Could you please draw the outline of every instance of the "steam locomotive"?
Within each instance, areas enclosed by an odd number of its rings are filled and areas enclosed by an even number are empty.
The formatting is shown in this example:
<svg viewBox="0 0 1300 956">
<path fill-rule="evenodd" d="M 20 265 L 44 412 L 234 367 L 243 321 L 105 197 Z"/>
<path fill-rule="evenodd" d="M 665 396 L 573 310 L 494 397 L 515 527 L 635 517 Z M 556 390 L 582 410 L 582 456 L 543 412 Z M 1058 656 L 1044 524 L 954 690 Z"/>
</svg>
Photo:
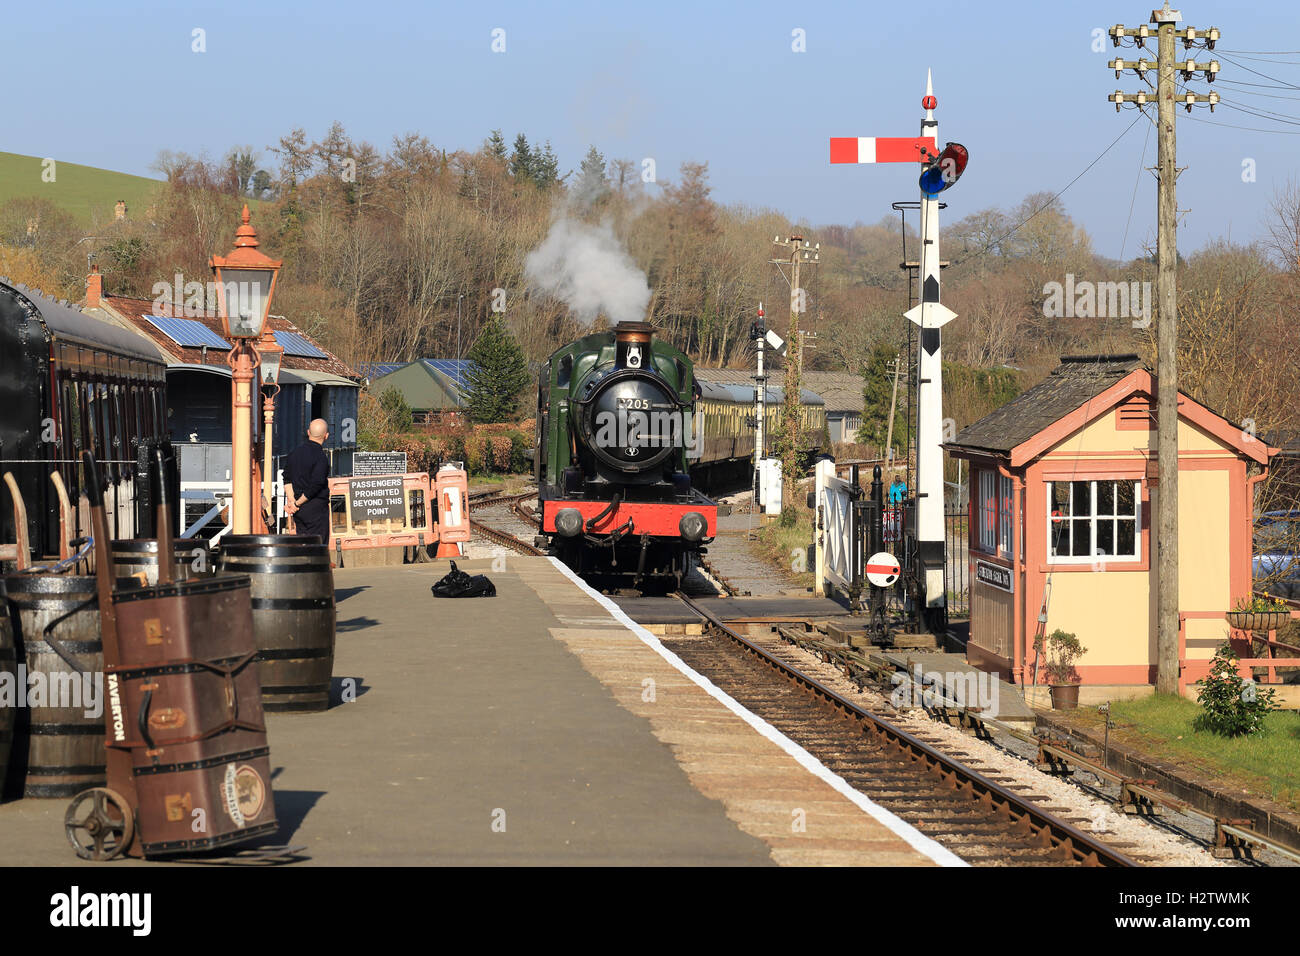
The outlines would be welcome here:
<svg viewBox="0 0 1300 956">
<path fill-rule="evenodd" d="M 535 476 L 540 493 L 542 544 L 576 571 L 601 586 L 628 586 L 651 590 L 676 588 L 717 532 L 717 505 L 697 487 L 699 482 L 737 476 L 751 466 L 755 437 L 754 388 L 701 382 L 689 357 L 655 337 L 651 324 L 622 322 L 611 332 L 590 334 L 554 352 L 539 376 Z M 800 397 L 800 454 L 809 458 L 828 447 L 824 400 L 804 389 Z M 767 392 L 767 431 L 775 429 L 783 395 L 782 389 L 768 387 Z"/>
<path fill-rule="evenodd" d="M 645 322 L 623 322 L 612 331 L 587 335 L 554 352 L 544 365 L 539 378 L 535 470 L 541 513 L 541 531 L 551 552 L 576 571 L 601 586 L 629 585 L 647 590 L 676 587 L 717 529 L 717 504 L 692 485 L 688 464 L 702 446 L 694 415 L 698 392 L 691 360 L 679 350 L 654 338 L 654 328 Z"/>
</svg>

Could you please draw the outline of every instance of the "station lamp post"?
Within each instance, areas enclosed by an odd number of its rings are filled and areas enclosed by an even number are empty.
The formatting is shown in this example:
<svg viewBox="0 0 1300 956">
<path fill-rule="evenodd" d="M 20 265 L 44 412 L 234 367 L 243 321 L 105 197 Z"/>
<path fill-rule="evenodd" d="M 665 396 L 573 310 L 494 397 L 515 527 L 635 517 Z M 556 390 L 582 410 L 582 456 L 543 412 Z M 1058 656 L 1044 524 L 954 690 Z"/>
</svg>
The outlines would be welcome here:
<svg viewBox="0 0 1300 956">
<path fill-rule="evenodd" d="M 263 393 L 264 434 L 263 495 L 267 514 L 271 519 L 274 528 L 272 449 L 275 398 L 279 390 L 278 381 L 284 350 L 277 342 L 268 321 L 256 346 L 261 357 L 260 380 L 263 387 L 269 386 L 270 390 Z"/>
<path fill-rule="evenodd" d="M 271 259 L 258 250 L 258 241 L 245 204 L 232 251 L 227 257 L 213 256 L 209 264 L 215 276 L 219 315 L 225 335 L 235 343 L 227 359 L 232 371 L 232 482 L 231 529 L 234 534 L 249 534 L 252 527 L 252 383 L 261 358 L 253 342 L 262 335 L 282 260 Z"/>
</svg>

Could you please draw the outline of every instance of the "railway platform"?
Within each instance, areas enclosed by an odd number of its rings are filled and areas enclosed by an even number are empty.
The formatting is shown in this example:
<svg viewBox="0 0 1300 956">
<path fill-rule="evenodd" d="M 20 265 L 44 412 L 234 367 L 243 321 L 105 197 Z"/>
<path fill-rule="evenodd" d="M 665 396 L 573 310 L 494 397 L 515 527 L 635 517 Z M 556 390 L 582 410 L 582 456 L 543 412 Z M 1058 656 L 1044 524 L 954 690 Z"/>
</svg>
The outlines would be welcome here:
<svg viewBox="0 0 1300 956">
<path fill-rule="evenodd" d="M 446 561 L 396 567 L 342 568 L 335 572 L 338 618 L 332 706 L 324 713 L 270 715 L 268 725 L 279 832 L 274 842 L 307 846 L 305 865 L 372 866 L 460 864 L 527 865 L 928 865 L 959 862 L 919 832 L 858 794 L 780 734 L 677 665 L 651 635 L 547 558 L 458 562 L 465 571 L 491 575 L 497 598 L 435 599 L 429 587 L 448 570 Z M 0 865 L 79 865 L 63 834 L 64 800 L 22 800 L 0 805 Z M 117 861 L 82 865 L 99 867 L 157 865 Z"/>
</svg>

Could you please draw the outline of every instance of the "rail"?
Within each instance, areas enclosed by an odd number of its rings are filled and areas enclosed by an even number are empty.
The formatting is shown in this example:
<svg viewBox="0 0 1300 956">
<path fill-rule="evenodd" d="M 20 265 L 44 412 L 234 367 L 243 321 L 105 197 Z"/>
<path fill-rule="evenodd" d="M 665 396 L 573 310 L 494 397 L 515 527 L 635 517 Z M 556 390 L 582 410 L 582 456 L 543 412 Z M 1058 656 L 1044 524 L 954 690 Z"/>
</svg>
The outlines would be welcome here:
<svg viewBox="0 0 1300 956">
<path fill-rule="evenodd" d="M 782 661 L 730 628 L 718 617 L 679 592 L 678 598 L 702 618 L 747 652 L 786 678 L 861 724 L 868 736 L 908 754 L 913 761 L 934 772 L 992 812 L 999 812 L 1026 830 L 1028 835 L 1061 852 L 1067 858 L 1087 866 L 1133 867 L 1138 865 L 1134 860 L 1032 804 L 974 770 L 947 756 L 893 724 L 855 704 L 809 675 Z"/>
<path fill-rule="evenodd" d="M 893 684 L 893 675 L 918 692 L 913 698 L 930 704 L 926 709 L 988 740 L 993 730 L 1038 748 L 1038 766 L 1048 772 L 1060 773 L 1070 767 L 1088 772 L 1119 787 L 1118 807 L 1139 812 L 1151 812 L 1160 807 L 1193 816 L 1214 827 L 1215 839 L 1211 849 L 1223 856 L 1253 847 L 1261 848 L 1300 864 L 1300 849 L 1282 844 L 1252 829 L 1250 821 L 1213 815 L 1156 789 L 1151 781 L 1123 776 L 1072 749 L 1066 740 L 1028 733 L 1009 724 L 979 713 L 929 687 L 920 687 L 910 675 L 884 660 L 861 656 L 842 646 L 805 637 L 786 627 L 778 631 L 786 641 L 835 661 L 849 672 L 849 677 L 859 683 L 867 676 Z"/>
</svg>

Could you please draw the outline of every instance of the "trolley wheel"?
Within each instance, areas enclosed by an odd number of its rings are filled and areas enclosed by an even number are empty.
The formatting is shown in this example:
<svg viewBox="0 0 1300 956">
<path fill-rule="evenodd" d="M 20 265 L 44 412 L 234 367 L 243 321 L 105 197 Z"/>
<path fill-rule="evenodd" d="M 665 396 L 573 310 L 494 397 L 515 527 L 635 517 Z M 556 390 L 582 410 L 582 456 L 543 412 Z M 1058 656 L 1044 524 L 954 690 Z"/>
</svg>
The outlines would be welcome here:
<svg viewBox="0 0 1300 956">
<path fill-rule="evenodd" d="M 78 857 L 88 860 L 105 861 L 121 856 L 130 845 L 134 835 L 134 815 L 125 798 L 112 789 L 96 787 L 83 791 L 74 797 L 65 814 L 65 832 Z"/>
</svg>

